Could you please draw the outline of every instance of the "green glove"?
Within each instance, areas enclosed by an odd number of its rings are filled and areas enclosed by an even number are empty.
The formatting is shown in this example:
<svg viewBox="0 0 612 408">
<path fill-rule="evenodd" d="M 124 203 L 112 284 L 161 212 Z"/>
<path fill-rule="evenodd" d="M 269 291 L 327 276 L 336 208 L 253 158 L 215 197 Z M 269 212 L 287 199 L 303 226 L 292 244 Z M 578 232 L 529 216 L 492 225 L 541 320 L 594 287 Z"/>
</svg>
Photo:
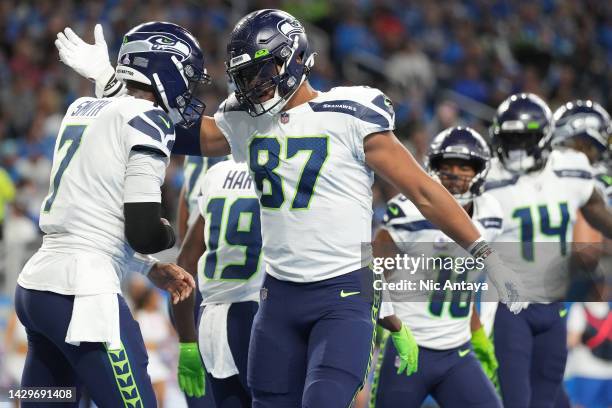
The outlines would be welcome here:
<svg viewBox="0 0 612 408">
<path fill-rule="evenodd" d="M 405 370 L 407 376 L 417 372 L 418 368 L 418 360 L 419 348 L 411 332 L 406 325 L 403 324 L 399 332 L 391 332 L 391 337 L 401 361 L 397 373 L 400 374 Z"/>
<path fill-rule="evenodd" d="M 480 327 L 478 330 L 472 333 L 471 342 L 475 353 L 482 366 L 485 373 L 490 380 L 495 381 L 498 365 L 493 344 L 486 335 L 483 327 Z"/>
<path fill-rule="evenodd" d="M 178 380 L 180 389 L 190 397 L 200 397 L 205 395 L 205 371 L 201 359 L 197 343 L 179 343 L 179 351 L 180 349 L 178 368 Z"/>
</svg>

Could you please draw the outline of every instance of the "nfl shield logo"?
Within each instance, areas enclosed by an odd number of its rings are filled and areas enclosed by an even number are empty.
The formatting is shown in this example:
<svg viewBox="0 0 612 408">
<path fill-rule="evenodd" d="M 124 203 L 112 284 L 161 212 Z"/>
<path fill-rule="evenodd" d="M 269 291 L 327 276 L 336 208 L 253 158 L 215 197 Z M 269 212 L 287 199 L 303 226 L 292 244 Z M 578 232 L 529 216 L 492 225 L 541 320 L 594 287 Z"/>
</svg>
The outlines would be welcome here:
<svg viewBox="0 0 612 408">
<path fill-rule="evenodd" d="M 261 288 L 260 291 L 260 300 L 262 301 L 266 300 L 268 295 L 268 291 L 267 288 Z"/>
<path fill-rule="evenodd" d="M 280 119 L 281 123 L 283 124 L 287 124 L 289 121 L 289 114 L 285 112 L 281 112 Z"/>
</svg>

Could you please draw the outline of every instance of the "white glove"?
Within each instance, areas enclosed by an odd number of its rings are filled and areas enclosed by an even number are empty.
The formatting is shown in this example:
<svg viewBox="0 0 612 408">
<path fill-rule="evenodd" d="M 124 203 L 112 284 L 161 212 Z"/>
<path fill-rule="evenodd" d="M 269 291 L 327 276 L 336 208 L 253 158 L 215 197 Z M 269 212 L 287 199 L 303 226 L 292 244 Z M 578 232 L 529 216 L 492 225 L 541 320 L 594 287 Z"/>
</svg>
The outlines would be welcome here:
<svg viewBox="0 0 612 408">
<path fill-rule="evenodd" d="M 114 75 L 115 71 L 110 63 L 109 58 L 107 45 L 104 38 L 103 29 L 100 24 L 96 24 L 94 31 L 94 36 L 95 40 L 94 44 L 89 44 L 85 42 L 69 27 L 65 28 L 63 32 L 58 33 L 55 42 L 61 61 L 82 76 L 95 82 L 96 86 L 96 96 L 101 97 L 107 84 L 114 79 Z"/>
<path fill-rule="evenodd" d="M 525 297 L 525 290 L 522 285 L 520 277 L 512 270 L 504 265 L 502 261 L 495 251 L 489 246 L 487 242 L 480 238 L 471 245 L 467 250 L 476 258 L 481 259 L 484 265 L 484 269 L 492 283 L 496 288 L 501 303 L 505 303 L 512 313 L 517 314 L 523 309 L 529 306 L 527 302 L 520 301 L 521 296 Z"/>
<path fill-rule="evenodd" d="M 520 301 L 521 296 L 525 297 L 525 292 L 520 277 L 511 269 L 506 266 L 495 252 L 490 252 L 483 260 L 485 270 L 491 281 L 495 286 L 499 296 L 499 301 L 506 304 L 509 309 L 512 313 L 517 314 L 528 306 L 528 302 Z"/>
</svg>

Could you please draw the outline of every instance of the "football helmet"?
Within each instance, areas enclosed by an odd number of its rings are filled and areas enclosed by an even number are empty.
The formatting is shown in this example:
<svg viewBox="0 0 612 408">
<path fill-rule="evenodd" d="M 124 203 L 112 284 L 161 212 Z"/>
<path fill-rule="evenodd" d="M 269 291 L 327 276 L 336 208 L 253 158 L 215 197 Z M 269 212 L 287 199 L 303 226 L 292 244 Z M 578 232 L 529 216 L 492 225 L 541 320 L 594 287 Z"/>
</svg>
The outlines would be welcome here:
<svg viewBox="0 0 612 408">
<path fill-rule="evenodd" d="M 552 142 L 553 146 L 566 145 L 571 144 L 573 141 L 582 140 L 587 142 L 597 150 L 595 162 L 601 160 L 608 149 L 609 139 L 612 135 L 612 124 L 609 113 L 598 103 L 588 100 L 576 100 L 567 103 L 557 109 L 554 113 L 555 128 Z"/>
<path fill-rule="evenodd" d="M 445 130 L 438 134 L 431 143 L 425 163 L 425 168 L 433 177 L 439 181 L 444 177 L 464 182 L 467 187 L 466 191 L 457 193 L 450 191 L 456 199 L 461 205 L 465 205 L 470 202 L 476 197 L 482 194 L 484 190 L 485 179 L 490 167 L 491 152 L 484 138 L 476 131 L 468 127 L 453 127 Z M 470 164 L 475 170 L 475 175 L 471 179 L 459 180 L 462 176 L 441 172 L 440 167 L 441 163 L 447 159 L 457 159 L 464 160 Z"/>
<path fill-rule="evenodd" d="M 308 40 L 303 26 L 296 18 L 283 11 L 272 9 L 254 11 L 241 19 L 233 29 L 227 48 L 227 59 L 226 64 L 227 72 L 236 88 L 235 94 L 238 100 L 251 116 L 257 116 L 267 113 L 274 115 L 281 111 L 294 93 L 307 78 L 314 63 L 314 55 L 310 50 Z"/>
<path fill-rule="evenodd" d="M 550 151 L 551 140 L 554 127 L 552 112 L 545 102 L 539 97 L 530 93 L 522 93 L 509 96 L 498 108 L 493 123 L 489 130 L 493 149 L 507 170 L 517 173 L 525 173 L 542 167 L 545 162 Z"/>
<path fill-rule="evenodd" d="M 198 41 L 184 28 L 176 24 L 164 22 L 149 22 L 137 26 L 125 34 L 118 56 L 118 63 L 116 69 L 116 76 L 119 80 L 136 82 L 144 85 L 146 90 L 151 89 L 155 95 L 158 103 L 169 115 L 175 125 L 188 127 L 197 121 L 203 113 L 205 105 L 193 95 L 199 84 L 211 82 L 204 66 L 204 57 Z"/>
</svg>

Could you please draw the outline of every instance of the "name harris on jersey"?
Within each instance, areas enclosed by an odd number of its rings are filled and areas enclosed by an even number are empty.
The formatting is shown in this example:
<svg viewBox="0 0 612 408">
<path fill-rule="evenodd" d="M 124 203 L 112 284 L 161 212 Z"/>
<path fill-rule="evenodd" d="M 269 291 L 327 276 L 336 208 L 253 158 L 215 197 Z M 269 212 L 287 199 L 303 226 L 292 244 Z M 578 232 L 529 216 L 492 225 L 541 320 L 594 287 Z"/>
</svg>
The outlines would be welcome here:
<svg viewBox="0 0 612 408">
<path fill-rule="evenodd" d="M 230 170 L 227 174 L 222 187 L 223 189 L 232 190 L 237 189 L 246 190 L 252 188 L 252 179 L 250 175 L 247 170 Z"/>
</svg>

